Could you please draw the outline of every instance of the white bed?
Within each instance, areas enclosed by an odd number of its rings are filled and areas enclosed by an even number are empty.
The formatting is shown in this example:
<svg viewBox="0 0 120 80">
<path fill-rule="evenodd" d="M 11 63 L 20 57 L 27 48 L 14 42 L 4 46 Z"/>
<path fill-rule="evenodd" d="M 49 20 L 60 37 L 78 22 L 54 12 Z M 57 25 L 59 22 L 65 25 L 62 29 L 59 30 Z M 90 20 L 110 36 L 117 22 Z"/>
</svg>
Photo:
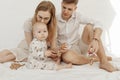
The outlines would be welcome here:
<svg viewBox="0 0 120 80">
<path fill-rule="evenodd" d="M 9 67 L 11 63 L 12 62 L 7 62 L 9 63 L 0 64 L 0 80 L 120 80 L 120 71 L 118 71 L 110 73 L 102 69 L 99 69 L 99 65 L 98 62 L 94 63 L 91 67 L 89 64 L 85 65 L 73 66 L 73 68 L 69 69 L 65 69 L 57 71 L 41 70 L 31 70 L 27 69 L 24 67 L 22 67 L 17 70 L 11 70 Z M 22 28 L 23 24 L 26 19 L 31 17 L 34 13 L 33 12 L 36 6 L 41 0 L 7 0 L 9 1 L 4 0 L 0 0 L 0 8 L 1 10 L 0 21 L 2 21 L 2 23 L 0 23 L 0 36 L 1 38 L 0 43 L 0 47 L 1 51 L 3 48 L 11 48 L 15 47 L 19 43 L 21 39 L 23 39 L 24 33 Z M 109 30 L 110 27 L 114 18 L 115 14 L 114 10 L 112 8 L 109 0 L 80 0 L 80 2 L 78 6 L 79 7 L 78 11 L 79 11 L 86 15 L 96 19 L 102 23 L 103 23 L 103 26 L 106 26 L 105 29 Z M 112 64 L 119 69 L 120 69 L 120 58 L 114 58 L 113 61 L 111 61 Z M 57 13 L 59 12 L 58 10 L 60 10 L 60 4 L 59 4 L 61 0 L 51 0 L 55 5 L 57 9 Z M 104 42 L 105 44 L 106 45 L 110 47 L 108 40 L 106 41 L 108 42 Z M 7 23 L 6 25 L 6 21 L 7 19 Z M 22 3 L 22 7 L 21 5 Z M 27 3 L 27 7 L 26 5 Z M 6 34 L 5 32 L 6 30 Z"/>
<path fill-rule="evenodd" d="M 98 68 L 99 64 L 98 62 L 95 62 L 92 66 L 90 65 L 89 64 L 76 66 L 74 64 L 73 68 L 60 70 L 58 71 L 50 70 L 46 70 L 32 69 L 28 69 L 24 66 L 16 70 L 11 70 L 9 67 L 11 63 L 12 62 L 7 62 L 9 63 L 0 64 L 0 80 L 120 80 L 120 71 L 118 71 L 110 73 L 102 69 L 100 69 Z M 120 69 L 120 58 L 113 58 L 113 61 L 111 61 L 112 64 L 119 69 Z"/>
</svg>

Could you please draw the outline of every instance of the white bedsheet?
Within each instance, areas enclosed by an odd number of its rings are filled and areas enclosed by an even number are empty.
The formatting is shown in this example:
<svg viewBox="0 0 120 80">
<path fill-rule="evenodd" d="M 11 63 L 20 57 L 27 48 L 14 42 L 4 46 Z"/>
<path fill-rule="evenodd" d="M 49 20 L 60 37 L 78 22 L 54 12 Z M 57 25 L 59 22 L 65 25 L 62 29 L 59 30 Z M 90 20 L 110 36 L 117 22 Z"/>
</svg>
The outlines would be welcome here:
<svg viewBox="0 0 120 80">
<path fill-rule="evenodd" d="M 58 71 L 45 70 L 33 69 L 35 70 L 26 69 L 24 66 L 20 68 L 17 70 L 12 70 L 9 68 L 10 64 L 10 62 L 2 64 L 0 64 L 0 80 L 120 80 L 120 71 L 117 71 L 110 73 L 102 69 L 99 69 L 99 64 L 100 63 L 96 62 L 91 66 L 89 64 L 77 66 L 73 66 L 73 68 L 60 70 Z M 119 69 L 120 69 L 120 58 L 114 58 L 113 61 L 111 61 L 112 64 Z"/>
</svg>

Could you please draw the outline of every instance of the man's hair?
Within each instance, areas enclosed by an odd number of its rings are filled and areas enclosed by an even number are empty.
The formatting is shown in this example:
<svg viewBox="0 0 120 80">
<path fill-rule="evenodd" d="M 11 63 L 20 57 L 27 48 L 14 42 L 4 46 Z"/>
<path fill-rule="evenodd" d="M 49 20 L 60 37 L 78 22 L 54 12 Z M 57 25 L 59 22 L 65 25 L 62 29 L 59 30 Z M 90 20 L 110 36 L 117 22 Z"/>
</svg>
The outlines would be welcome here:
<svg viewBox="0 0 120 80">
<path fill-rule="evenodd" d="M 78 1 L 79 0 L 63 0 L 64 3 L 69 3 L 67 4 L 73 3 L 77 5 Z"/>
</svg>

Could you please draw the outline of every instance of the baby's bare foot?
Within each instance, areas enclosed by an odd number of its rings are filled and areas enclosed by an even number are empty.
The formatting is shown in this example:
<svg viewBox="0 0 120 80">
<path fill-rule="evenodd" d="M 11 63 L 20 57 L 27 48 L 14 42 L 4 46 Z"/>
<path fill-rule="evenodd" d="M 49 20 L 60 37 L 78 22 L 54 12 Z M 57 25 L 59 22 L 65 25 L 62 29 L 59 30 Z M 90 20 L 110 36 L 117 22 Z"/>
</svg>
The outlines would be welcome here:
<svg viewBox="0 0 120 80">
<path fill-rule="evenodd" d="M 114 66 L 109 63 L 107 62 L 103 64 L 100 64 L 100 68 L 105 70 L 109 72 L 117 71 L 117 69 L 113 67 Z"/>
<path fill-rule="evenodd" d="M 11 64 L 10 67 L 12 69 L 16 70 L 22 66 L 26 65 L 24 64 L 22 64 L 16 63 L 15 62 Z"/>
</svg>

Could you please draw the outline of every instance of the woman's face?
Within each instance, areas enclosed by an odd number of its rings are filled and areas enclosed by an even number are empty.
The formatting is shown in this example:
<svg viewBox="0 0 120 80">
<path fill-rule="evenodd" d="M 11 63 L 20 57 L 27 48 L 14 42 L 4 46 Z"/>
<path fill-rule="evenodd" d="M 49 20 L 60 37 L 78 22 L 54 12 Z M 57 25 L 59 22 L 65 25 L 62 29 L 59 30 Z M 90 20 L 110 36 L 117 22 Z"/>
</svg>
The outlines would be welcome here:
<svg viewBox="0 0 120 80">
<path fill-rule="evenodd" d="M 48 24 L 49 20 L 50 22 L 51 15 L 49 11 L 38 11 L 37 16 L 37 20 L 38 22 L 42 22 L 46 24 Z"/>
</svg>

